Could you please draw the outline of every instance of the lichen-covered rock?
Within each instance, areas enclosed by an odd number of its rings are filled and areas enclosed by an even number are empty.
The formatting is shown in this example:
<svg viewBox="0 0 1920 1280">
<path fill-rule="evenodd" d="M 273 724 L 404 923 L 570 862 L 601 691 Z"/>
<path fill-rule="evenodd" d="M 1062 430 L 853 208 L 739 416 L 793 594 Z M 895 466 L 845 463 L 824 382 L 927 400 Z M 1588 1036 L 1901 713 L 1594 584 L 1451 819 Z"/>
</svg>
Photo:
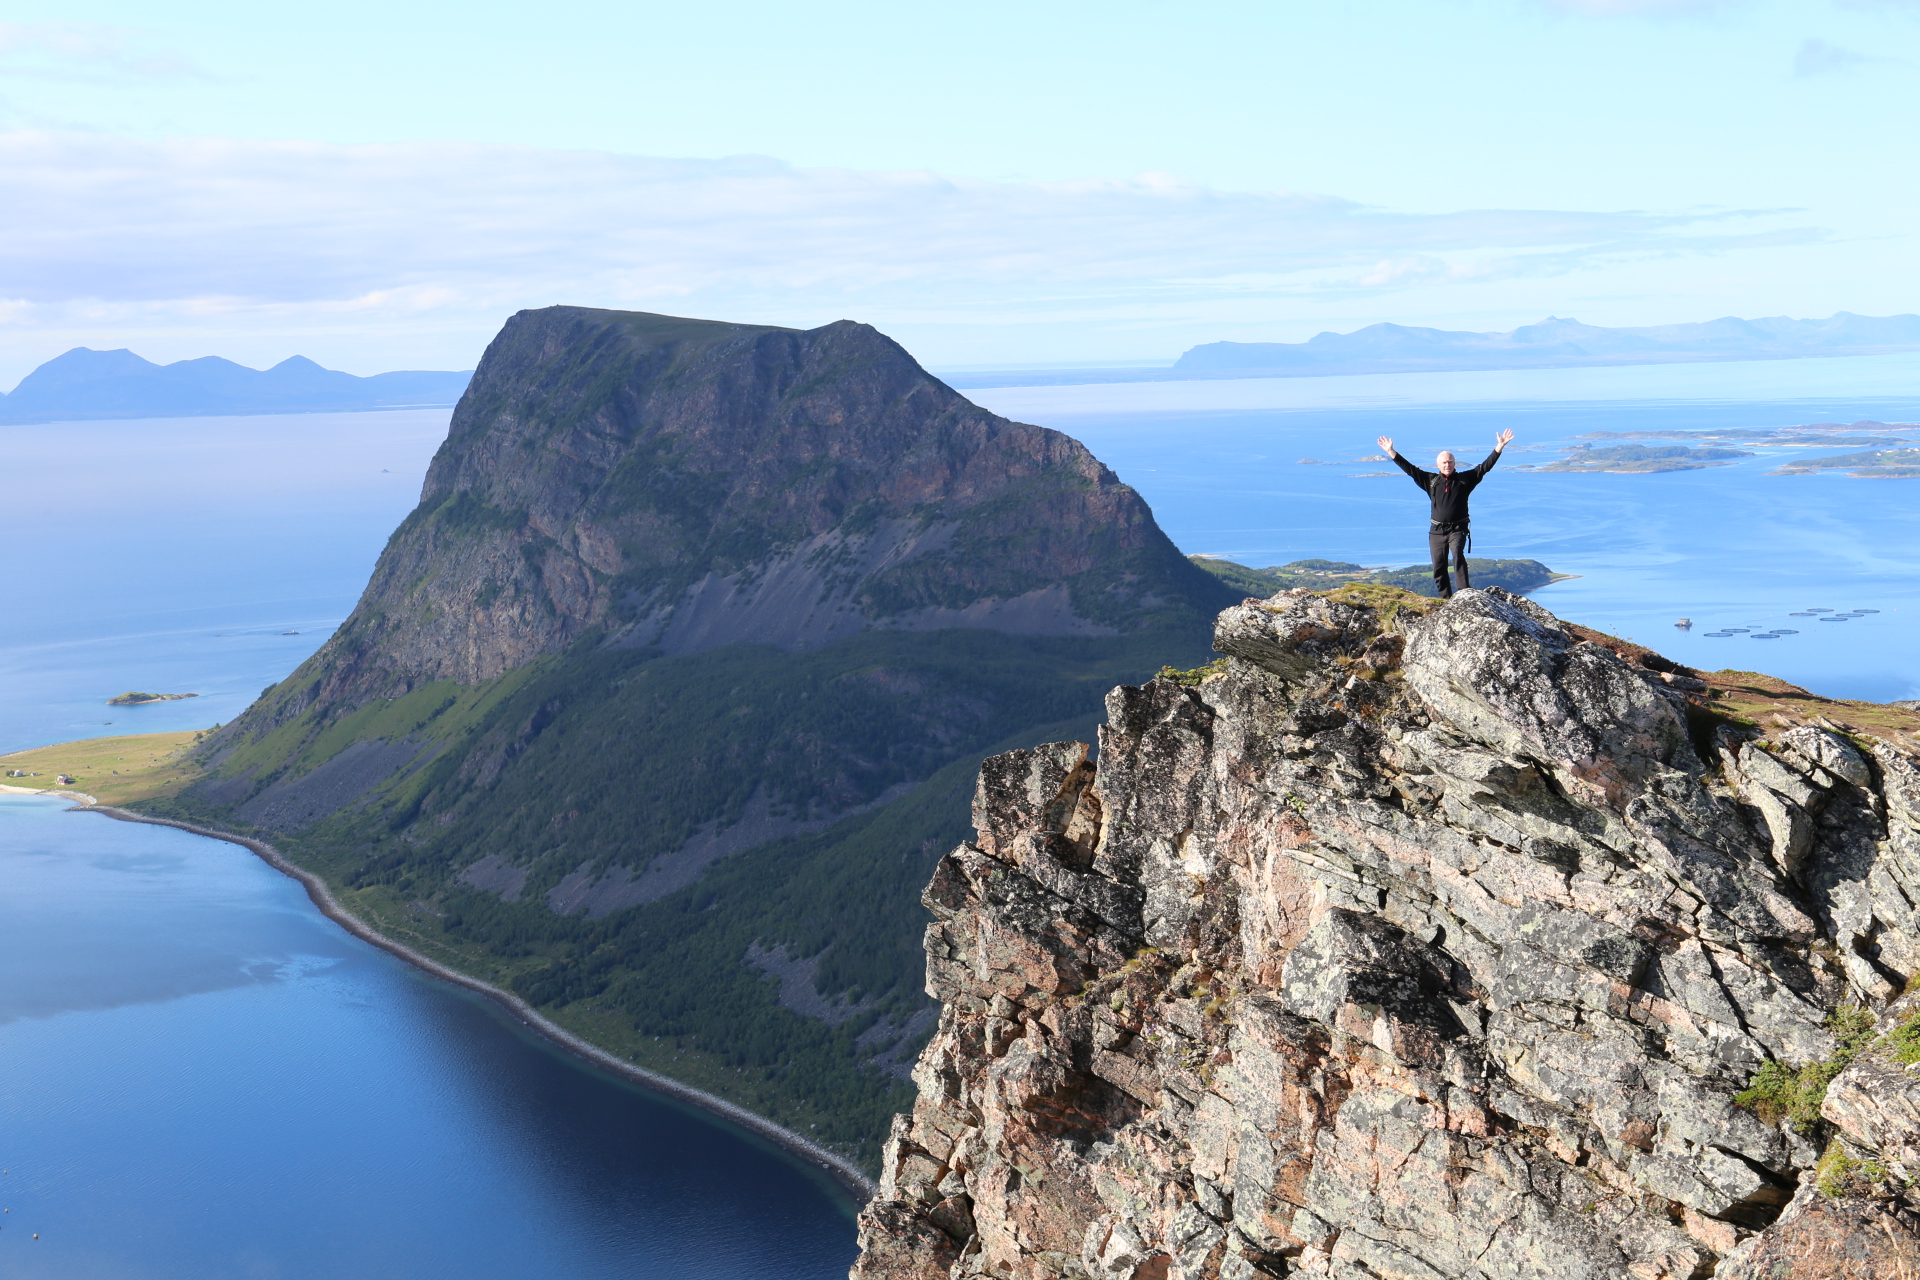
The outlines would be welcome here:
<svg viewBox="0 0 1920 1280">
<path fill-rule="evenodd" d="M 945 1013 L 915 1073 L 920 1099 L 889 1140 L 881 1194 L 864 1212 L 857 1276 L 1219 1280 L 1288 1275 L 1361 1278 L 1820 1276 L 1902 1275 L 1920 1239 L 1898 1185 L 1920 1171 L 1920 1084 L 1881 1054 L 1864 1055 L 1831 1085 L 1823 1124 L 1868 1167 L 1893 1169 L 1882 1187 L 1832 1196 L 1813 1185 L 1818 1143 L 1733 1101 L 1769 1059 L 1800 1066 L 1835 1053 L 1828 1011 L 1850 1000 L 1883 1009 L 1920 964 L 1920 764 L 1904 746 L 1805 724 L 1767 738 L 1715 716 L 1706 682 L 1666 661 L 1631 663 L 1531 603 L 1495 590 L 1462 592 L 1446 605 L 1293 592 L 1226 610 L 1215 635 L 1228 667 L 1191 688 L 1168 678 L 1112 692 L 1095 767 L 1082 744 L 1053 744 L 988 760 L 975 802 L 979 838 L 946 858 L 928 890 L 928 984 Z"/>
</svg>

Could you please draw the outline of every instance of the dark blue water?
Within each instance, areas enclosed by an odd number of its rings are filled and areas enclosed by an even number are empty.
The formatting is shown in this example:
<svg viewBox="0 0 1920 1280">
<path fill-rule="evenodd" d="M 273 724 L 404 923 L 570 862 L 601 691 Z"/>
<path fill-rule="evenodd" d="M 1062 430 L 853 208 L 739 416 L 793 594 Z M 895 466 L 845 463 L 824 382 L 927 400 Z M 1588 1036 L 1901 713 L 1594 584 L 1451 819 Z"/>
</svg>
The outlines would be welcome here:
<svg viewBox="0 0 1920 1280">
<path fill-rule="evenodd" d="M 119 823 L 40 797 L 0 799 L 0 1209 L 0 1276 L 54 1280 L 531 1280 L 612 1277 L 672 1280 L 808 1280 L 844 1275 L 854 1249 L 845 1200 L 811 1171 L 736 1130 L 586 1068 L 524 1032 L 488 1001 L 435 981 L 341 931 L 310 907 L 302 888 L 235 846 L 160 827 Z"/>
</svg>

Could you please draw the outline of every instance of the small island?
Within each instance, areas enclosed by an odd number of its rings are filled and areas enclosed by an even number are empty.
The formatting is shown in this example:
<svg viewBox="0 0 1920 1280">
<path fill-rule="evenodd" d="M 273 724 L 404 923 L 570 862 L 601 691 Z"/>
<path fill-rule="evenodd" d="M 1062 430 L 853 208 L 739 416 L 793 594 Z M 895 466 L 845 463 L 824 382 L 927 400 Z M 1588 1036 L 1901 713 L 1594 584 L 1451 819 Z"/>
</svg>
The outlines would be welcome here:
<svg viewBox="0 0 1920 1280">
<path fill-rule="evenodd" d="M 107 706 L 127 706 L 192 698 L 200 696 L 194 693 L 155 693 L 128 691 L 107 700 Z"/>
<path fill-rule="evenodd" d="M 1522 464 L 1512 469 L 1539 473 L 1558 472 L 1641 474 L 1698 469 L 1711 466 L 1730 465 L 1735 459 L 1753 456 L 1750 451 L 1721 447 L 1708 447 L 1623 445 L 1606 447 L 1578 445 L 1561 461 L 1537 466 Z"/>
<path fill-rule="evenodd" d="M 1789 460 L 1768 475 L 1809 475 L 1821 470 L 1846 469 L 1849 476 L 1856 478 L 1920 478 L 1920 449 L 1884 449 L 1847 454 Z"/>
<path fill-rule="evenodd" d="M 1321 559 L 1307 559 L 1267 568 L 1254 568 L 1213 556 L 1197 555 L 1188 557 L 1192 563 L 1235 588 L 1262 599 L 1294 588 L 1329 589 L 1352 583 L 1398 587 L 1423 596 L 1437 596 L 1430 565 L 1413 565 L 1397 569 L 1387 566 L 1368 568 L 1357 564 Z M 1476 586 L 1497 586 L 1516 593 L 1524 593 L 1577 575 L 1555 573 L 1537 560 L 1468 558 L 1471 576 Z"/>
</svg>

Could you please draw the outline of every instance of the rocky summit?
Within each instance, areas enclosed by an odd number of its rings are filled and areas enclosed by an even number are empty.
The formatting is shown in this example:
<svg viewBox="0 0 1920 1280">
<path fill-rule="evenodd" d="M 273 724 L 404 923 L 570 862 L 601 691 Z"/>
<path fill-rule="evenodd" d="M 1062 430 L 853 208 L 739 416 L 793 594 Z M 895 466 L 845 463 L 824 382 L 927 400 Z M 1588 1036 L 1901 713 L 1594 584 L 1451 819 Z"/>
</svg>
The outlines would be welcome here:
<svg viewBox="0 0 1920 1280">
<path fill-rule="evenodd" d="M 1640 648 L 1575 627 L 1496 587 L 1440 603 L 1354 588 L 1246 601 L 1219 616 L 1216 666 L 1112 691 L 1096 752 L 1069 741 L 990 758 L 977 779 L 974 839 L 945 856 L 925 894 L 928 987 L 944 1011 L 914 1073 L 918 1099 L 889 1135 L 881 1193 L 862 1213 L 856 1279 L 1205 1280 L 1297 1275 L 1359 1280 L 1894 1277 L 1920 1274 L 1913 1179 L 1920 1159 L 1920 1018 L 1905 991 L 1920 965 L 1920 716 L 1781 696 L 1760 706 L 1734 696 L 1761 677 L 1689 671 Z"/>
</svg>

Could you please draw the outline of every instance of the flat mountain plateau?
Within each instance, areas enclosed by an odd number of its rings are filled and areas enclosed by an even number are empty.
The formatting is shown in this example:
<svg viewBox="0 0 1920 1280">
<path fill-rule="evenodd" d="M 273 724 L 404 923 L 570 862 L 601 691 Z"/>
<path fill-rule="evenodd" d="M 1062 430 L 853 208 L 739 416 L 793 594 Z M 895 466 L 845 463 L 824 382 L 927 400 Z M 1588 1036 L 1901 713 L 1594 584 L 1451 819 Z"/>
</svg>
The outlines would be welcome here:
<svg viewBox="0 0 1920 1280">
<path fill-rule="evenodd" d="M 890 339 L 851 321 L 806 331 L 557 306 L 510 319 L 473 375 L 413 511 L 392 535 L 357 609 L 315 656 L 196 748 L 201 777 L 142 811 L 269 840 L 377 930 L 436 961 L 513 991 L 560 1025 L 630 1062 L 716 1094 L 874 1168 L 888 1116 L 911 1101 L 905 1070 L 935 1020 L 920 983 L 921 889 L 941 853 L 965 835 L 973 775 L 987 753 L 1090 731 L 1107 688 L 1205 657 L 1209 619 L 1240 595 L 1185 561 L 1138 496 L 1068 436 L 989 415 L 928 375 Z"/>
<path fill-rule="evenodd" d="M 1247 600 L 1219 615 L 1215 664 L 1110 692 L 1095 762 L 1085 742 L 1059 742 L 988 759 L 974 793 L 975 835 L 942 860 L 926 891 L 928 987 L 943 1003 L 939 1029 L 913 1071 L 919 1096 L 888 1138 L 880 1193 L 863 1212 L 856 1280 L 1012 1279 L 1233 1280 L 1292 1275 L 1359 1280 L 1702 1280 L 1862 1280 L 1920 1271 L 1920 852 L 1920 715 L 1903 706 L 1829 702 L 1764 675 L 1691 671 L 1638 646 L 1577 627 L 1496 586 L 1437 603 L 1386 587 L 1354 585 Z"/>
</svg>

